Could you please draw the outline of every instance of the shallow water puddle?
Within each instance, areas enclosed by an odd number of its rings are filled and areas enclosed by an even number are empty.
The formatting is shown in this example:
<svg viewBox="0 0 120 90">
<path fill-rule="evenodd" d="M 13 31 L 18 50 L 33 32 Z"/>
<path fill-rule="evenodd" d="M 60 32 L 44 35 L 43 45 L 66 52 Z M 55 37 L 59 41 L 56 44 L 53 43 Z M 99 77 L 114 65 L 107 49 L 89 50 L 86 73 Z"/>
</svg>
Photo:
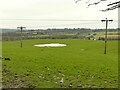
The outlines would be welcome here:
<svg viewBox="0 0 120 90">
<path fill-rule="evenodd" d="M 42 47 L 63 47 L 68 45 L 65 44 L 53 43 L 49 44 L 41 44 L 35 45 L 33 46 Z"/>
</svg>

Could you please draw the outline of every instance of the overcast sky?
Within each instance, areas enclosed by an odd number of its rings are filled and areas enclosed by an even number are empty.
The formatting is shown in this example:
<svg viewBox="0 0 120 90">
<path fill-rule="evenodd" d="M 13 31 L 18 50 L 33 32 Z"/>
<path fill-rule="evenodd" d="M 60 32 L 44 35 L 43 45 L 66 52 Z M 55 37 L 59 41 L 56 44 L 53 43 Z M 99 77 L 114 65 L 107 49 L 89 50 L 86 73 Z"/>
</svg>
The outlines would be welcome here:
<svg viewBox="0 0 120 90">
<path fill-rule="evenodd" d="M 89 0 L 84 0 L 84 2 L 81 2 L 75 3 L 74 0 L 0 0 L 0 19 L 4 19 L 6 20 L 1 20 L 0 25 L 1 29 L 3 26 L 4 28 L 9 26 L 12 27 L 16 27 L 18 25 L 22 25 L 26 22 L 22 21 L 22 22 L 16 20 L 9 20 L 12 19 L 59 19 L 76 20 L 98 20 L 105 19 L 106 17 L 110 19 L 117 20 L 118 18 L 118 9 L 106 12 L 104 12 L 98 11 L 106 8 L 106 4 L 112 2 L 117 1 L 119 0 L 107 0 L 110 2 L 104 2 L 95 6 L 94 5 L 87 8 L 87 4 L 85 2 Z M 35 21 L 30 24 L 35 23 L 36 23 Z M 92 0 L 95 1 L 97 0 Z"/>
</svg>

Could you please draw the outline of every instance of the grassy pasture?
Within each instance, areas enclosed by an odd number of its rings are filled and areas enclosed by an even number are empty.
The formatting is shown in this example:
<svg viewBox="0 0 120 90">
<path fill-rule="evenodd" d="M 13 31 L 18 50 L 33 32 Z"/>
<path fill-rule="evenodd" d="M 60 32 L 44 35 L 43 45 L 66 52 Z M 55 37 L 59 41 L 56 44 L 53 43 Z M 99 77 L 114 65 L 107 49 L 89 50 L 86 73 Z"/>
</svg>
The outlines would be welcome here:
<svg viewBox="0 0 120 90">
<path fill-rule="evenodd" d="M 116 40 L 119 38 L 120 38 L 119 35 L 120 33 L 116 32 L 108 32 L 107 34 L 107 38 L 111 40 L 117 39 Z M 94 36 L 97 40 L 100 36 L 101 37 L 105 38 L 105 32 L 97 32 L 95 36 Z"/>
<path fill-rule="evenodd" d="M 19 87 L 17 88 L 24 87 L 45 88 L 59 88 L 63 87 L 84 88 L 117 88 L 118 86 L 118 42 L 116 41 L 109 41 L 107 45 L 107 55 L 103 54 L 104 52 L 104 42 L 102 41 L 92 41 L 88 40 L 72 39 L 41 39 L 37 40 L 24 40 L 23 43 L 23 48 L 20 48 L 20 41 L 15 41 L 9 42 L 11 41 L 6 41 L 2 43 L 3 47 L 2 48 L 3 58 L 9 57 L 11 59 L 10 61 L 6 61 L 3 59 L 3 86 L 6 87 Z M 60 43 L 67 44 L 67 47 L 35 47 L 32 45 L 38 44 L 42 44 L 44 43 Z M 10 84 L 12 81 L 12 85 Z"/>
<path fill-rule="evenodd" d="M 0 41 L 0 54 L 2 54 L 2 41 Z"/>
</svg>

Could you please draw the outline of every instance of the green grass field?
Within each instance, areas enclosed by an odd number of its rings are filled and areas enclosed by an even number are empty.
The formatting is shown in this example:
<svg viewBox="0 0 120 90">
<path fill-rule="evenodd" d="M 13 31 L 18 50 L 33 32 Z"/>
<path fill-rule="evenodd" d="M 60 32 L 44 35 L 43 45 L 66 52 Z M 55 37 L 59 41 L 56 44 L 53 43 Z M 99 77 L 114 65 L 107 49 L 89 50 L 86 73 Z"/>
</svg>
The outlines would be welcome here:
<svg viewBox="0 0 120 90">
<path fill-rule="evenodd" d="M 120 39 L 119 34 L 118 32 L 108 32 L 107 34 L 107 38 L 111 40 L 112 40 L 116 39 L 116 41 L 119 37 Z M 95 36 L 93 37 L 97 39 L 100 37 L 106 38 L 105 37 L 105 32 L 97 32 Z"/>
<path fill-rule="evenodd" d="M 2 54 L 2 41 L 0 41 L 0 54 Z"/>
<path fill-rule="evenodd" d="M 104 51 L 104 41 L 93 41 L 89 40 L 71 39 L 40 39 L 38 40 L 24 40 L 23 43 L 23 48 L 20 48 L 20 41 L 6 41 L 2 43 L 3 47 L 2 46 L 3 62 L 3 86 L 6 87 L 15 87 L 19 88 L 23 87 L 44 88 L 62 88 L 66 87 L 79 88 L 117 88 L 118 86 L 118 42 L 116 41 L 108 41 L 107 46 L 107 53 L 105 56 Z M 38 44 L 42 44 L 44 43 L 60 43 L 67 44 L 67 46 L 65 47 L 36 47 L 32 45 Z M 4 60 L 5 57 L 8 57 L 12 60 L 8 61 Z"/>
</svg>

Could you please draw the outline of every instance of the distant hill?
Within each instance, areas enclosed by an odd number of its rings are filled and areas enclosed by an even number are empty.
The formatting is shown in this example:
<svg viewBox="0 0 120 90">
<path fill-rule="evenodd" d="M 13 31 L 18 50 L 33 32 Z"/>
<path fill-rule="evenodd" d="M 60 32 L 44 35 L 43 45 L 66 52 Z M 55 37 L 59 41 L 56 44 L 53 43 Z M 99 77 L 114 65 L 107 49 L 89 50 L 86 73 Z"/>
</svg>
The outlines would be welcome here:
<svg viewBox="0 0 120 90">
<path fill-rule="evenodd" d="M 0 33 L 14 32 L 19 30 L 16 29 L 0 29 Z"/>
</svg>

